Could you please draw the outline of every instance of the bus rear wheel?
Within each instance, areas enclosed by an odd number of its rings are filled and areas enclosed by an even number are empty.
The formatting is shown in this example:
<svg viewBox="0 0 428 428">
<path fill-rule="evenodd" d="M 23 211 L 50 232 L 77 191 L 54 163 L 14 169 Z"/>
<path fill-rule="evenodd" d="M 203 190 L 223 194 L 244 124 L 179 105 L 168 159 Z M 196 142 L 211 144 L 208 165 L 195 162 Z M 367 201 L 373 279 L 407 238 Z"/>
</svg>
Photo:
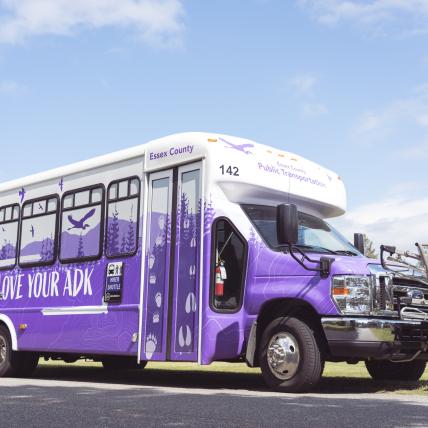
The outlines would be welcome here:
<svg viewBox="0 0 428 428">
<path fill-rule="evenodd" d="M 10 336 L 8 330 L 1 326 L 0 327 L 0 377 L 7 377 L 13 375 L 14 369 L 12 363 L 12 350 Z"/>
<path fill-rule="evenodd" d="M 15 372 L 15 376 L 22 377 L 27 377 L 31 376 L 35 369 L 37 368 L 39 360 L 39 354 L 28 352 L 20 352 L 16 355 L 18 362 Z"/>
<path fill-rule="evenodd" d="M 110 357 L 106 357 L 101 360 L 104 369 L 111 372 L 116 371 L 134 370 L 138 370 L 142 369 L 146 366 L 147 362 L 146 361 L 142 361 L 138 364 L 135 357 L 111 356 Z"/>
<path fill-rule="evenodd" d="M 421 360 L 416 360 L 409 362 L 393 362 L 386 360 L 370 360 L 365 363 L 369 373 L 374 380 L 387 380 L 404 381 L 417 382 L 424 373 L 426 368 L 426 362 Z"/>
<path fill-rule="evenodd" d="M 27 352 L 17 352 L 12 350 L 12 345 L 9 331 L 4 326 L 0 326 L 0 377 L 9 377 L 18 376 L 23 377 L 30 376 L 37 366 L 39 358 L 38 354 Z"/>
<path fill-rule="evenodd" d="M 259 360 L 262 374 L 266 383 L 273 389 L 282 392 L 305 392 L 314 387 L 320 380 L 323 369 L 323 359 L 313 331 L 305 322 L 293 317 L 282 317 L 274 320 L 268 325 L 262 335 L 259 351 Z"/>
</svg>

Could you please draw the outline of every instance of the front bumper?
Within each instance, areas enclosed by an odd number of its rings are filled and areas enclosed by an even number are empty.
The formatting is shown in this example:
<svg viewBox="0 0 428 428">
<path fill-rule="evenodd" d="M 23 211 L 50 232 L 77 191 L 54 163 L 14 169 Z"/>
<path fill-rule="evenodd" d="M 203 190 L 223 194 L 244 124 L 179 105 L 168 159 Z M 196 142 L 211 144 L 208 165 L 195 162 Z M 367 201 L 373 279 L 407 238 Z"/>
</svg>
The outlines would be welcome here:
<svg viewBox="0 0 428 428">
<path fill-rule="evenodd" d="M 335 318 L 322 318 L 321 322 L 329 347 L 331 357 L 337 358 L 356 359 L 378 358 L 378 359 L 410 356 L 421 350 L 420 358 L 428 358 L 428 322 L 420 321 L 409 321 L 352 317 L 337 317 Z"/>
</svg>

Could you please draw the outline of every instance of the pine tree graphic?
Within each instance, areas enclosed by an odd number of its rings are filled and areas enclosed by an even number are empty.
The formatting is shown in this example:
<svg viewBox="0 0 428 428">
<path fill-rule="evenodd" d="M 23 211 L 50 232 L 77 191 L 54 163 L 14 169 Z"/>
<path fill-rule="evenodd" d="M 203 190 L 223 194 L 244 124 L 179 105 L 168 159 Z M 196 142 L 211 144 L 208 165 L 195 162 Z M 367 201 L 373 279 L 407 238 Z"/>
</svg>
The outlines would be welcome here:
<svg viewBox="0 0 428 428">
<path fill-rule="evenodd" d="M 109 227 L 108 242 L 107 247 L 109 255 L 114 255 L 119 254 L 120 231 L 118 216 L 117 206 L 115 204 L 115 210 L 112 215 Z"/>
<path fill-rule="evenodd" d="M 84 246 L 82 234 L 80 234 L 79 241 L 78 241 L 77 258 L 83 258 L 85 255 L 84 250 Z"/>
<path fill-rule="evenodd" d="M 1 250 L 0 257 L 1 260 L 5 260 L 7 257 L 7 242 L 8 241 L 4 240 L 4 245 L 3 245 Z"/>
<path fill-rule="evenodd" d="M 53 249 L 54 243 L 52 235 L 50 236 L 52 237 L 43 239 L 42 244 L 42 246 L 40 254 L 40 261 L 47 262 L 52 261 L 53 259 Z"/>
<path fill-rule="evenodd" d="M 42 261 L 46 261 L 46 255 L 45 242 L 45 238 L 42 242 L 42 246 L 40 256 L 40 260 Z"/>
<path fill-rule="evenodd" d="M 121 246 L 120 249 L 120 253 L 122 254 L 126 254 L 128 252 L 127 249 L 127 243 L 125 235 L 122 238 Z"/>
<path fill-rule="evenodd" d="M 135 226 L 133 218 L 133 204 L 131 207 L 130 219 L 129 220 L 127 235 L 126 240 L 126 252 L 128 253 L 132 253 L 135 251 L 136 243 L 136 237 Z"/>
<path fill-rule="evenodd" d="M 202 201 L 200 202 L 198 210 L 200 214 L 202 211 L 202 205 L 203 205 L 204 213 L 204 235 L 210 234 L 211 232 L 211 227 L 214 219 L 215 213 L 211 200 L 208 202 L 204 202 L 206 203 L 202 204 Z M 200 222 L 200 217 L 199 220 Z"/>
<path fill-rule="evenodd" d="M 11 243 L 9 240 L 8 242 L 5 238 L 4 243 L 4 244 L 1 249 L 0 254 L 0 260 L 5 260 L 15 258 L 16 253 L 15 252 L 15 248 Z"/>
</svg>

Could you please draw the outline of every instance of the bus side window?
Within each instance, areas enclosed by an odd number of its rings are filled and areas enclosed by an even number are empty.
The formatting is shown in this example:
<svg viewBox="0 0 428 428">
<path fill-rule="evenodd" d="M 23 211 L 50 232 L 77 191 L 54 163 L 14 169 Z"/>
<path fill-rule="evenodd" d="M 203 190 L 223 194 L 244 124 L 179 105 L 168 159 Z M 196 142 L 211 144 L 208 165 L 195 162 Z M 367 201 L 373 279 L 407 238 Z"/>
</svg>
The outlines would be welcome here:
<svg viewBox="0 0 428 428">
<path fill-rule="evenodd" d="M 137 251 L 138 247 L 138 234 L 139 212 L 140 190 L 140 181 L 138 177 L 132 177 L 112 182 L 109 186 L 108 191 L 107 223 L 106 232 L 106 255 L 111 258 L 134 255 Z"/>
<path fill-rule="evenodd" d="M 47 265 L 51 264 L 55 261 L 57 248 L 56 242 L 59 205 L 57 194 L 52 196 L 28 201 L 24 202 L 21 226 L 19 260 L 20 266 L 26 266 L 30 265 L 34 266 Z"/>
<path fill-rule="evenodd" d="M 102 247 L 104 223 L 104 185 L 98 184 L 89 187 L 73 190 L 65 193 L 62 199 L 60 246 L 59 258 L 62 263 L 72 263 L 80 261 L 96 260 L 102 256 Z"/>
<path fill-rule="evenodd" d="M 0 208 L 0 269 L 10 269 L 14 267 L 16 263 L 17 247 L 19 220 L 19 205 L 11 205 L 9 206 Z"/>
<path fill-rule="evenodd" d="M 218 219 L 214 226 L 214 241 L 212 292 L 212 306 L 216 309 L 222 311 L 235 311 L 240 308 L 242 301 L 246 265 L 247 245 L 245 240 L 230 222 L 224 219 Z"/>
</svg>

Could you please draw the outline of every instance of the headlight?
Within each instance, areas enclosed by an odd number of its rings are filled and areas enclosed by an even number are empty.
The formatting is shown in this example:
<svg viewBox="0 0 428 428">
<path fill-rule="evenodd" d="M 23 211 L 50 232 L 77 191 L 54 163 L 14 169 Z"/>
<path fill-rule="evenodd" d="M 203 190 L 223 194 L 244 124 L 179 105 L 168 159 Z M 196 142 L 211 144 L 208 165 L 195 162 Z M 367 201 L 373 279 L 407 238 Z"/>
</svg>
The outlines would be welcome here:
<svg viewBox="0 0 428 428">
<path fill-rule="evenodd" d="M 331 294 L 342 314 L 355 315 L 370 315 L 370 280 L 368 276 L 339 275 L 340 276 L 334 276 L 332 280 Z"/>
</svg>

